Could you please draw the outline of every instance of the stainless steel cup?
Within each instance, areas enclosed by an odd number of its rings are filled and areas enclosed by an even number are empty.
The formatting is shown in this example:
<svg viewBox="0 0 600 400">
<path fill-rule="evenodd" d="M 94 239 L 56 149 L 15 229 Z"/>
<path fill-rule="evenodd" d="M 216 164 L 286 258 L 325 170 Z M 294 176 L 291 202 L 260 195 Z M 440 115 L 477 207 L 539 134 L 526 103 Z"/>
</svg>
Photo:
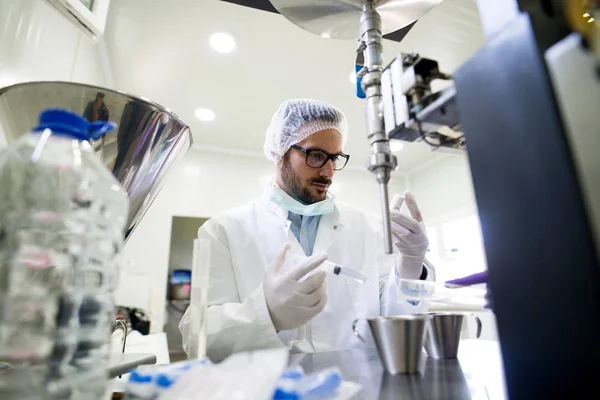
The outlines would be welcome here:
<svg viewBox="0 0 600 400">
<path fill-rule="evenodd" d="M 407 316 L 381 317 L 366 319 L 370 328 L 381 360 L 382 360 L 385 370 L 390 374 L 409 374 L 418 373 L 420 364 L 422 351 L 426 330 L 427 317 L 423 316 L 405 315 Z M 362 320 L 358 319 L 353 322 L 353 329 L 354 333 L 362 342 L 366 341 L 358 334 L 357 323 Z"/>
<path fill-rule="evenodd" d="M 456 359 L 457 357 L 463 321 L 465 316 L 471 316 L 475 318 L 477 325 L 477 338 L 481 336 L 482 325 L 481 321 L 478 317 L 471 313 L 449 312 L 432 312 L 419 314 L 428 317 L 428 326 L 425 343 L 425 349 L 429 357 L 436 359 Z"/>
</svg>

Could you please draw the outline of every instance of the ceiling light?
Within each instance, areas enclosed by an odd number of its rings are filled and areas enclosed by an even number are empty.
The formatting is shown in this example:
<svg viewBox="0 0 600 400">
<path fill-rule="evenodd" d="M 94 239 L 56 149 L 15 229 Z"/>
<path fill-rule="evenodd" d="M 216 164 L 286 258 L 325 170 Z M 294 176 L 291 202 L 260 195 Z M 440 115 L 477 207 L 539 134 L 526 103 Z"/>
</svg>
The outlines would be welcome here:
<svg viewBox="0 0 600 400">
<path fill-rule="evenodd" d="M 235 49 L 236 45 L 234 38 L 230 35 L 225 33 L 216 33 L 211 36 L 209 41 L 212 48 L 217 52 L 225 54 L 230 53 Z"/>
<path fill-rule="evenodd" d="M 390 142 L 390 149 L 392 153 L 395 153 L 400 151 L 404 148 L 404 144 L 400 141 L 396 139 L 391 139 Z"/>
<path fill-rule="evenodd" d="M 195 110 L 195 116 L 200 120 L 204 122 L 209 122 L 214 120 L 216 116 L 214 112 L 211 110 L 203 108 L 202 108 Z"/>
</svg>

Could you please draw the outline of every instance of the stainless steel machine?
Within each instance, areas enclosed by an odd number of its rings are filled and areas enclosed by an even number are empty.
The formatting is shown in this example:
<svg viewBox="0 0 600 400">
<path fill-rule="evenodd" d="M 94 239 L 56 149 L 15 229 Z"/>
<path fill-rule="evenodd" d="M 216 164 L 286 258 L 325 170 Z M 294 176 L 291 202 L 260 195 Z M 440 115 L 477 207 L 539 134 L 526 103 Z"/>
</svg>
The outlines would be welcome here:
<svg viewBox="0 0 600 400">
<path fill-rule="evenodd" d="M 412 23 L 439 1 L 371 0 L 332 0 L 312 2 L 297 0 L 270 0 L 277 10 L 292 22 L 325 38 L 358 38 L 365 65 L 360 74 L 366 99 L 367 134 L 373 152 L 368 166 L 380 183 L 386 248 L 390 250 L 387 182 L 397 163 L 389 150 L 389 138 L 427 143 L 434 150 L 468 152 L 489 269 L 489 282 L 496 314 L 508 392 L 512 399 L 596 397 L 600 389 L 595 382 L 600 351 L 596 333 L 600 331 L 600 130 L 600 0 L 477 0 L 477 5 L 488 42 L 451 76 L 440 71 L 436 60 L 405 53 L 383 66 L 381 35 Z M 437 78 L 452 81 L 444 91 L 433 93 L 430 83 Z"/>
</svg>

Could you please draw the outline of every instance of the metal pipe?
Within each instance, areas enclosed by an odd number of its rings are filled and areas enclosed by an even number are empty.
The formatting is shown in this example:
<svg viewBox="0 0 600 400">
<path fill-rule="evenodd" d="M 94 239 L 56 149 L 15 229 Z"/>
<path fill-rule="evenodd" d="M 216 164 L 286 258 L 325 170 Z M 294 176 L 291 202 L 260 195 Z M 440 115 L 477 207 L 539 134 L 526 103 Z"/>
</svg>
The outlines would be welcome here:
<svg viewBox="0 0 600 400">
<path fill-rule="evenodd" d="M 384 237 L 384 244 L 386 247 L 386 253 L 391 254 L 392 252 L 392 236 L 391 232 L 390 211 L 389 202 L 388 185 L 381 182 L 380 187 L 381 202 L 382 212 L 383 229 Z"/>
<path fill-rule="evenodd" d="M 122 349 L 122 353 L 125 353 L 126 342 L 128 333 L 128 329 L 126 324 L 123 319 L 119 319 L 115 321 L 115 330 L 119 328 L 121 328 L 123 331 Z"/>
<path fill-rule="evenodd" d="M 120 319 L 116 320 L 114 325 L 113 332 L 119 328 L 123 330 L 122 351 L 122 353 L 125 353 L 126 343 L 128 332 L 128 330 L 127 325 L 123 319 Z M 121 378 L 121 375 L 119 375 L 119 378 Z"/>
<path fill-rule="evenodd" d="M 397 164 L 396 157 L 390 152 L 389 139 L 385 130 L 383 118 L 381 110 L 382 104 L 381 79 L 383 67 L 382 22 L 381 17 L 375 9 L 373 1 L 367 1 L 363 6 L 363 12 L 360 22 L 360 40 L 362 44 L 359 48 L 363 53 L 366 72 L 362 80 L 362 87 L 366 97 L 366 116 L 367 136 L 371 146 L 371 154 L 367 168 L 374 173 L 380 186 L 382 213 L 382 220 L 385 252 L 389 254 L 393 253 L 389 206 L 388 184 L 392 171 L 396 169 Z"/>
</svg>

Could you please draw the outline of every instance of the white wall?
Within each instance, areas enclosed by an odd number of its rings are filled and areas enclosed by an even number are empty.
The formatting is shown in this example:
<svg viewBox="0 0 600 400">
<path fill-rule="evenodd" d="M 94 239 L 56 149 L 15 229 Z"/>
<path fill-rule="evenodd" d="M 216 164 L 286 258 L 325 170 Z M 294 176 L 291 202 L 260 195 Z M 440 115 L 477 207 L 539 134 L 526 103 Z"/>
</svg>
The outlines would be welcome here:
<svg viewBox="0 0 600 400">
<path fill-rule="evenodd" d="M 408 173 L 408 179 L 411 191 L 415 194 L 426 223 L 430 240 L 430 252 L 427 257 L 436 265 L 437 280 L 446 280 L 456 278 L 484 270 L 486 263 L 478 214 L 467 156 L 463 155 L 447 155 Z"/>
<path fill-rule="evenodd" d="M 107 87 L 114 87 L 112 73 L 103 38 L 95 42 L 50 4 L 45 0 L 0 0 L 0 88 L 22 82 L 43 80 L 72 81 Z M 6 137 L 0 126 L 0 149 L 6 145 Z"/>
<path fill-rule="evenodd" d="M 161 192 L 125 245 L 123 255 L 128 265 L 126 275 L 136 277 L 135 283 L 128 283 L 131 279 L 121 279 L 122 283 L 116 292 L 116 299 L 119 304 L 127 304 L 144 308 L 149 311 L 152 322 L 151 328 L 153 332 L 162 331 L 164 324 L 164 315 L 172 216 L 209 217 L 235 206 L 241 205 L 260 196 L 274 175 L 275 166 L 261 157 L 194 149 L 189 151 L 181 162 L 171 171 Z M 363 208 L 369 213 L 379 214 L 379 192 L 374 176 L 365 169 L 365 172 L 346 170 L 336 173 L 332 187 L 339 199 Z M 391 183 L 391 191 L 401 192 L 404 188 L 404 178 L 397 174 Z M 147 277 L 149 286 L 145 288 L 139 283 L 142 277 Z M 133 290 L 136 294 L 135 298 L 131 295 Z"/>
<path fill-rule="evenodd" d="M 466 155 L 448 155 L 424 166 L 408 173 L 410 188 L 416 197 L 427 224 L 437 224 L 444 221 L 474 214 L 477 210 L 468 161 Z"/>
<path fill-rule="evenodd" d="M 107 58 L 100 55 L 104 54 L 104 43 L 101 38 L 96 44 L 82 31 L 45 0 L 0 0 L 0 88 L 19 82 L 39 80 L 63 80 L 94 84 L 102 86 L 112 86 L 112 76 Z"/>
</svg>

